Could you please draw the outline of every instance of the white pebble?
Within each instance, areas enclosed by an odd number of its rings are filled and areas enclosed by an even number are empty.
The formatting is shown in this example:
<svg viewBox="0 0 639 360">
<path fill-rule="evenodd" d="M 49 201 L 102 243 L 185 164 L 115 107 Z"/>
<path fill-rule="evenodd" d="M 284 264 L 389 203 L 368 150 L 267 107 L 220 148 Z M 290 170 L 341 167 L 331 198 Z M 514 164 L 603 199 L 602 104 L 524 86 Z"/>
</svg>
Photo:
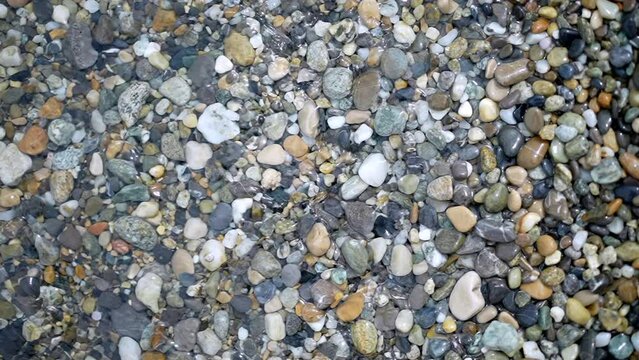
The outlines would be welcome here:
<svg viewBox="0 0 639 360">
<path fill-rule="evenodd" d="M 100 4 L 95 0 L 86 0 L 83 6 L 83 8 L 92 14 L 100 10 Z"/>
<path fill-rule="evenodd" d="M 596 335 L 595 340 L 595 346 L 598 347 L 604 347 L 608 345 L 610 341 L 611 337 L 611 333 L 607 332 L 601 332 Z"/>
<path fill-rule="evenodd" d="M 526 341 L 528 342 L 524 342 L 523 347 L 524 356 L 529 359 L 544 360 L 546 359 L 545 355 L 541 351 L 539 347 L 535 341 Z"/>
<path fill-rule="evenodd" d="M 135 289 L 136 298 L 149 309 L 156 313 L 160 311 L 158 302 L 161 292 L 163 281 L 158 275 L 149 272 L 139 279 Z"/>
<path fill-rule="evenodd" d="M 412 27 L 401 21 L 394 25 L 393 33 L 395 40 L 401 43 L 406 44 L 410 44 L 416 39 L 416 35 Z"/>
<path fill-rule="evenodd" d="M 397 330 L 404 333 L 408 333 L 411 329 L 413 325 L 414 320 L 412 311 L 408 309 L 404 309 L 399 312 L 395 322 L 395 326 Z"/>
<path fill-rule="evenodd" d="M 560 307 L 555 307 L 557 306 L 550 308 L 550 314 L 554 321 L 558 323 L 562 321 L 565 315 L 565 311 Z"/>
<path fill-rule="evenodd" d="M 278 341 L 283 340 L 286 335 L 284 321 L 282 317 L 279 313 L 271 313 L 265 315 L 264 319 L 265 331 L 267 335 L 270 339 L 274 341 Z"/>
<path fill-rule="evenodd" d="M 592 109 L 588 109 L 581 114 L 584 118 L 588 127 L 593 128 L 597 125 L 597 117 L 595 113 Z"/>
<path fill-rule="evenodd" d="M 245 212 L 250 209 L 253 205 L 253 198 L 241 198 L 233 200 L 232 204 L 232 211 L 233 221 L 237 224 L 239 224 Z"/>
<path fill-rule="evenodd" d="M 582 230 L 577 232 L 573 238 L 572 245 L 573 249 L 580 251 L 587 240 L 588 232 Z"/>
<path fill-rule="evenodd" d="M 363 161 L 358 170 L 358 174 L 362 181 L 369 185 L 374 187 L 378 187 L 383 184 L 390 166 L 384 157 L 381 153 L 374 153 L 367 156 L 367 158 Z"/>
<path fill-rule="evenodd" d="M 208 227 L 206 223 L 198 217 L 194 217 L 188 219 L 185 224 L 183 234 L 186 239 L 194 240 L 197 239 L 204 238 L 208 231 Z"/>
<path fill-rule="evenodd" d="M 352 140 L 357 144 L 359 144 L 369 139 L 373 134 L 373 129 L 368 126 L 369 125 L 363 124 L 355 131 L 352 136 Z"/>
<path fill-rule="evenodd" d="M 53 8 L 52 19 L 57 22 L 61 24 L 68 24 L 68 20 L 70 16 L 70 14 L 69 10 L 66 6 L 62 5 L 55 5 Z"/>
<path fill-rule="evenodd" d="M 550 66 L 547 60 L 543 59 L 536 62 L 535 67 L 536 67 L 536 71 L 542 74 L 543 74 L 547 73 L 550 69 Z"/>
<path fill-rule="evenodd" d="M 121 337 L 118 343 L 118 352 L 121 360 L 140 360 L 142 357 L 142 352 L 140 347 L 138 343 L 133 339 L 125 336 L 126 337 Z"/>
<path fill-rule="evenodd" d="M 456 29 L 454 29 L 450 31 L 445 35 L 438 40 L 437 43 L 443 47 L 448 46 L 457 38 L 459 31 Z"/>
<path fill-rule="evenodd" d="M 346 120 L 344 116 L 333 116 L 327 119 L 327 123 L 331 129 L 338 129 L 342 127 L 346 122 Z"/>
<path fill-rule="evenodd" d="M 216 73 L 221 74 L 227 73 L 233 69 L 233 64 L 230 59 L 223 55 L 221 55 L 216 58 L 215 67 L 215 69 Z"/>
<path fill-rule="evenodd" d="M 469 118 L 473 113 L 472 105 L 467 101 L 461 104 L 458 110 L 458 114 L 463 117 L 465 118 Z"/>
</svg>

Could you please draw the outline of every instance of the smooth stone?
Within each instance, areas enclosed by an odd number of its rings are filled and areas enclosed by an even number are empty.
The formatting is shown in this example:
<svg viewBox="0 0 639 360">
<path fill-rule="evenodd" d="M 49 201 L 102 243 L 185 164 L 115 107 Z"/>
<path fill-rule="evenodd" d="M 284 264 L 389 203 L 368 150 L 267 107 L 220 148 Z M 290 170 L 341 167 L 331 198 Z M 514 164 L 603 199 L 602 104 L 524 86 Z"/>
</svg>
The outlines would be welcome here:
<svg viewBox="0 0 639 360">
<path fill-rule="evenodd" d="M 158 90 L 164 96 L 170 100 L 175 104 L 179 106 L 183 106 L 190 101 L 191 95 L 191 89 L 189 85 L 183 78 L 177 76 L 167 80 L 162 84 Z"/>
<path fill-rule="evenodd" d="M 340 188 L 340 193 L 341 197 L 345 200 L 354 200 L 360 195 L 367 189 L 369 185 L 365 182 L 357 175 L 350 177 Z"/>
<path fill-rule="evenodd" d="M 434 199 L 442 201 L 447 201 L 453 199 L 453 180 L 452 176 L 447 175 L 435 179 L 428 183 L 427 190 L 428 196 Z"/>
<path fill-rule="evenodd" d="M 402 177 L 398 180 L 398 190 L 403 193 L 409 195 L 415 193 L 419 184 L 420 180 L 418 175 L 413 174 L 409 174 Z"/>
<path fill-rule="evenodd" d="M 328 98 L 338 100 L 343 98 L 349 95 L 352 86 L 353 76 L 352 72 L 348 69 L 339 67 L 340 68 L 330 68 L 325 71 L 323 79 L 323 92 Z"/>
<path fill-rule="evenodd" d="M 353 271 L 355 273 L 359 275 L 363 275 L 368 269 L 369 254 L 366 248 L 365 243 L 359 240 L 353 239 L 348 239 L 342 244 L 341 249 L 342 255 L 348 265 Z"/>
<path fill-rule="evenodd" d="M 270 144 L 265 147 L 258 153 L 256 158 L 259 163 L 267 165 L 275 166 L 283 164 L 287 158 L 287 153 L 285 149 L 279 144 Z"/>
<path fill-rule="evenodd" d="M 390 270 L 393 275 L 398 276 L 405 276 L 412 272 L 412 255 L 410 251 L 406 246 L 402 245 L 395 245 L 392 250 L 391 257 Z"/>
<path fill-rule="evenodd" d="M 468 272 L 458 279 L 449 297 L 449 307 L 451 312 L 458 320 L 465 321 L 478 314 L 485 307 L 485 301 L 481 292 L 481 278 L 475 271 Z"/>
<path fill-rule="evenodd" d="M 220 144 L 237 136 L 240 132 L 239 126 L 235 123 L 239 120 L 239 114 L 227 109 L 223 104 L 217 103 L 209 106 L 203 111 L 198 120 L 197 128 L 202 134 L 207 141 L 213 144 Z"/>
<path fill-rule="evenodd" d="M 406 72 L 408 68 L 408 59 L 405 53 L 401 50 L 397 48 L 390 48 L 383 52 L 380 58 L 380 67 L 384 76 L 392 80 L 396 80 L 403 76 Z"/>
<path fill-rule="evenodd" d="M 395 134 L 400 134 L 404 131 L 408 118 L 408 114 L 403 108 L 396 106 L 382 106 L 377 112 L 373 122 L 373 126 L 376 133 L 381 136 L 389 136 Z"/>
<path fill-rule="evenodd" d="M 353 321 L 358 318 L 364 309 L 365 302 L 365 298 L 363 294 L 359 293 L 355 293 L 350 295 L 338 306 L 336 310 L 336 314 L 339 320 L 345 322 L 349 322 Z"/>
<path fill-rule="evenodd" d="M 461 248 L 465 241 L 465 236 L 459 232 L 452 229 L 441 229 L 437 234 L 434 242 L 437 250 L 443 254 L 451 254 L 456 253 L 459 248 Z"/>
<path fill-rule="evenodd" d="M 377 187 L 381 186 L 386 178 L 390 166 L 383 155 L 380 153 L 375 153 L 367 156 L 358 169 L 358 174 L 361 180 L 370 186 Z"/>
<path fill-rule="evenodd" d="M 187 166 L 193 170 L 199 170 L 203 169 L 206 165 L 207 161 L 213 156 L 213 152 L 210 145 L 203 143 L 199 143 L 195 141 L 189 141 L 185 144 L 184 149 L 185 158 Z"/>
<path fill-rule="evenodd" d="M 126 126 L 131 127 L 138 121 L 138 116 L 149 95 L 151 94 L 151 89 L 148 83 L 144 82 L 134 82 L 124 91 L 120 95 L 117 102 L 118 111 Z"/>
<path fill-rule="evenodd" d="M 21 65 L 24 60 L 19 47 L 14 45 L 10 45 L 0 50 L 0 65 L 4 67 L 16 67 Z"/>
<path fill-rule="evenodd" d="M 328 65 L 329 61 L 329 57 L 328 50 L 325 44 L 322 40 L 316 40 L 309 45 L 307 50 L 306 57 L 307 63 L 311 69 L 316 71 L 321 72 L 325 71 Z"/>
<path fill-rule="evenodd" d="M 22 153 L 16 145 L 11 142 L 0 154 L 0 181 L 6 185 L 13 185 L 20 180 L 25 173 L 32 168 L 32 159 L 27 155 Z"/>
<path fill-rule="evenodd" d="M 118 219 L 114 224 L 114 229 L 116 233 L 120 235 L 121 238 L 132 245 L 145 251 L 150 251 L 154 248 L 158 241 L 158 238 L 155 230 L 151 224 L 140 218 L 132 216 L 126 216 Z"/>
<path fill-rule="evenodd" d="M 304 104 L 303 108 L 299 111 L 298 116 L 298 122 L 301 133 L 311 138 L 316 138 L 319 134 L 319 116 L 318 109 L 316 105 L 312 100 L 307 100 Z"/>
<path fill-rule="evenodd" d="M 124 336 L 119 339 L 118 345 L 118 353 L 121 360 L 142 360 L 142 351 L 138 343 L 130 337 Z"/>
<path fill-rule="evenodd" d="M 163 281 L 158 275 L 148 272 L 143 277 L 138 280 L 135 290 L 136 298 L 156 314 L 160 311 L 158 302 L 160 297 Z"/>
<path fill-rule="evenodd" d="M 512 126 L 506 126 L 499 131 L 498 140 L 500 145 L 506 156 L 511 157 L 516 157 L 523 145 L 525 140 L 523 135 L 519 131 L 516 127 Z"/>
<path fill-rule="evenodd" d="M 507 87 L 528 79 L 533 73 L 535 67 L 535 63 L 525 58 L 511 62 L 498 65 L 494 74 L 496 80 L 503 86 Z"/>
<path fill-rule="evenodd" d="M 171 266 L 174 274 L 179 278 L 180 275 L 184 273 L 189 274 L 194 274 L 195 271 L 194 266 L 193 259 L 189 252 L 183 249 L 177 249 L 174 253 L 171 259 Z"/>
<path fill-rule="evenodd" d="M 197 343 L 202 350 L 204 354 L 212 356 L 217 354 L 221 350 L 223 346 L 222 341 L 218 337 L 213 330 L 209 328 L 204 330 L 197 333 Z"/>
<path fill-rule="evenodd" d="M 264 320 L 266 333 L 269 338 L 274 341 L 279 341 L 283 340 L 286 336 L 286 329 L 284 321 L 282 317 L 279 313 L 271 313 L 265 315 Z"/>
<path fill-rule="evenodd" d="M 528 170 L 532 169 L 540 165 L 544 158 L 549 148 L 549 142 L 538 137 L 533 137 L 525 143 L 519 152 L 517 156 L 517 164 Z"/>
<path fill-rule="evenodd" d="M 489 241 L 497 242 L 501 243 L 514 241 L 516 238 L 516 234 L 514 230 L 514 224 L 507 222 L 499 222 L 494 220 L 486 219 L 482 219 L 477 222 L 475 228 L 475 232 L 481 237 Z"/>
<path fill-rule="evenodd" d="M 306 245 L 310 253 L 315 256 L 323 256 L 327 252 L 331 245 L 331 242 L 329 234 L 325 226 L 321 223 L 315 223 L 311 229 L 308 233 L 306 237 Z"/>
<path fill-rule="evenodd" d="M 623 334 L 619 334 L 613 337 L 612 337 L 608 346 L 608 350 L 612 356 L 616 359 L 625 359 L 629 357 L 634 352 L 632 343 L 627 335 Z"/>
<path fill-rule="evenodd" d="M 227 57 L 223 55 L 219 55 L 215 60 L 215 64 L 214 68 L 216 73 L 220 74 L 224 74 L 232 70 L 233 68 L 233 64 L 231 60 Z"/>
<path fill-rule="evenodd" d="M 521 285 L 520 288 L 523 291 L 529 294 L 533 299 L 540 300 L 544 300 L 548 298 L 553 294 L 553 290 L 549 287 L 544 284 L 539 279 L 532 282 L 526 283 Z"/>
<path fill-rule="evenodd" d="M 378 339 L 377 334 L 377 330 L 375 326 L 372 322 L 365 320 L 359 320 L 351 326 L 351 332 L 352 336 L 353 344 L 358 352 L 364 355 L 371 355 L 375 353 L 377 348 L 377 343 Z"/>
<path fill-rule="evenodd" d="M 256 55 L 252 45 L 251 44 L 248 37 L 233 30 L 224 41 L 224 55 L 236 63 L 242 66 L 248 66 L 252 64 Z"/>
<path fill-rule="evenodd" d="M 378 71 L 370 70 L 360 75 L 354 80 L 352 89 L 353 103 L 358 110 L 369 110 L 377 103 L 377 99 L 380 89 L 380 75 Z M 374 0 L 363 0 L 369 2 L 374 2 Z"/>
<path fill-rule="evenodd" d="M 272 278 L 280 274 L 282 270 L 282 267 L 280 263 L 272 254 L 268 252 L 263 250 L 259 250 L 254 256 L 251 262 L 251 268 L 259 273 L 266 278 Z"/>
<path fill-rule="evenodd" d="M 484 206 L 486 211 L 494 213 L 499 212 L 505 208 L 506 208 L 508 201 L 508 190 L 506 186 L 500 183 L 496 183 L 489 188 L 485 195 L 484 202 Z"/>
<path fill-rule="evenodd" d="M 494 101 L 488 98 L 485 98 L 480 101 L 479 106 L 479 117 L 481 121 L 486 122 L 491 122 L 496 120 L 499 116 L 499 108 L 498 104 Z"/>
<path fill-rule="evenodd" d="M 568 319 L 580 325 L 584 326 L 591 320 L 591 316 L 587 309 L 577 300 L 573 298 L 569 298 L 566 303 L 566 315 Z"/>
<path fill-rule="evenodd" d="M 214 271 L 220 268 L 227 261 L 227 257 L 225 253 L 225 248 L 221 241 L 215 240 L 207 240 L 203 245 L 199 253 L 200 262 L 206 269 L 210 271 Z"/>
<path fill-rule="evenodd" d="M 482 335 L 482 343 L 487 349 L 501 351 L 508 355 L 512 355 L 523 346 L 523 339 L 517 332 L 517 331 L 512 325 L 498 321 L 492 321 Z"/>
<path fill-rule="evenodd" d="M 399 312 L 395 321 L 395 326 L 398 331 L 404 333 L 408 333 L 412 328 L 414 322 L 413 313 L 410 309 L 404 309 Z"/>
</svg>

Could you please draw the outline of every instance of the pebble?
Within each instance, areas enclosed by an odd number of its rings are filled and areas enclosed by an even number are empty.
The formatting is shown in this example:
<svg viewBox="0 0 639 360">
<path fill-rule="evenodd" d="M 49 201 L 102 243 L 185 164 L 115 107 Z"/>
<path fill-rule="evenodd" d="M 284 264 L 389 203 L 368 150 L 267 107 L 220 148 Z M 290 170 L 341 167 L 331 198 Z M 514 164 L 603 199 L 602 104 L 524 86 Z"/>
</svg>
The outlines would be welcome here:
<svg viewBox="0 0 639 360">
<path fill-rule="evenodd" d="M 0 181 L 6 185 L 13 185 L 20 180 L 25 173 L 32 168 L 32 159 L 27 155 L 23 154 L 15 144 L 9 144 L 0 154 Z"/>
<path fill-rule="evenodd" d="M 364 355 L 371 355 L 375 353 L 377 348 L 377 332 L 375 327 L 373 323 L 369 321 L 365 320 L 359 320 L 352 325 L 351 329 L 353 344 L 358 352 Z"/>
<path fill-rule="evenodd" d="M 240 133 L 240 129 L 236 123 L 239 119 L 239 115 L 231 110 L 227 109 L 221 103 L 215 103 L 217 104 L 210 105 L 203 111 L 198 120 L 197 128 L 208 142 L 214 144 L 219 144 L 232 139 Z"/>
<path fill-rule="evenodd" d="M 156 313 L 160 311 L 159 306 L 159 300 L 161 293 L 163 281 L 159 276 L 150 272 L 144 275 L 143 277 L 138 280 L 135 290 L 135 294 L 137 299 L 152 311 Z"/>
<path fill-rule="evenodd" d="M 390 270 L 393 275 L 398 276 L 405 276 L 409 274 L 412 270 L 412 257 L 411 253 L 407 247 L 403 245 L 396 245 L 392 248 Z"/>
<path fill-rule="evenodd" d="M 469 271 L 457 280 L 450 295 L 449 306 L 451 313 L 459 320 L 465 321 L 478 314 L 485 307 L 485 300 L 480 290 L 481 286 L 481 278 L 475 271 Z"/>
<path fill-rule="evenodd" d="M 2 29 L 0 102 L 5 120 L 0 129 L 0 256 L 4 262 L 0 279 L 5 286 L 0 303 L 0 358 L 172 359 L 177 358 L 351 358 L 359 356 L 409 359 L 428 358 L 627 359 L 639 350 L 636 271 L 639 254 L 635 230 L 639 172 L 635 134 L 639 129 L 639 72 L 635 70 L 637 3 L 596 0 L 532 3 L 373 0 L 308 2 L 265 1 L 131 2 L 9 0 L 0 6 Z"/>
<path fill-rule="evenodd" d="M 390 166 L 382 154 L 376 153 L 378 154 L 371 154 L 367 156 L 359 167 L 358 174 L 361 180 L 370 186 L 377 187 L 381 186 L 386 178 Z"/>
</svg>

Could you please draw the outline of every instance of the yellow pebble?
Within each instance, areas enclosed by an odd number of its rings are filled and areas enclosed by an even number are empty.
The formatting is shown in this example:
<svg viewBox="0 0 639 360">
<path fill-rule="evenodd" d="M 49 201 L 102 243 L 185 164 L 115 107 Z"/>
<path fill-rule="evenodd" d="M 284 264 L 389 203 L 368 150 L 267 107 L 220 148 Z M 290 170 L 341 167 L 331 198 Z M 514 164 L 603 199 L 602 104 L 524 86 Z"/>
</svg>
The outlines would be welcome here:
<svg viewBox="0 0 639 360">
<path fill-rule="evenodd" d="M 558 14 L 557 10 L 553 7 L 549 6 L 543 6 L 538 10 L 538 14 L 543 17 L 548 19 L 552 19 L 556 18 Z"/>
<path fill-rule="evenodd" d="M 183 120 L 183 123 L 186 127 L 191 129 L 196 128 L 198 121 L 197 122 L 197 117 L 195 114 L 191 113 L 192 114 L 188 114 Z"/>
<path fill-rule="evenodd" d="M 455 320 L 450 316 L 447 316 L 444 321 L 442 325 L 443 330 L 447 333 L 451 333 L 455 332 L 457 328 Z"/>
</svg>

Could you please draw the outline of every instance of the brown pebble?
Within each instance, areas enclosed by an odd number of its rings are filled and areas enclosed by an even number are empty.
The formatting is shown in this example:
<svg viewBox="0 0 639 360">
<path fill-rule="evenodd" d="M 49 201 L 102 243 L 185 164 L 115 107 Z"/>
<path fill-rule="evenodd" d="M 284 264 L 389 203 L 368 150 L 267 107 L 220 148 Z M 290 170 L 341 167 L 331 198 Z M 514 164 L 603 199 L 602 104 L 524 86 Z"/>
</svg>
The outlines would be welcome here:
<svg viewBox="0 0 639 360">
<path fill-rule="evenodd" d="M 354 293 L 356 294 L 349 295 L 344 302 L 337 307 L 336 312 L 337 317 L 342 321 L 347 322 L 353 321 L 360 315 L 363 310 L 364 306 L 364 296 L 360 293 Z"/>
<path fill-rule="evenodd" d="M 556 251 L 558 247 L 557 243 L 555 239 L 548 235 L 543 235 L 538 238 L 536 243 L 538 252 L 543 256 L 549 256 Z"/>
<path fill-rule="evenodd" d="M 284 140 L 283 145 L 284 149 L 290 154 L 296 158 L 301 157 L 307 154 L 309 149 L 308 145 L 304 142 L 302 138 L 296 135 L 290 135 Z"/>
<path fill-rule="evenodd" d="M 63 104 L 54 97 L 50 97 L 43 105 L 40 111 L 40 116 L 45 118 L 51 120 L 58 118 L 62 115 Z"/>
<path fill-rule="evenodd" d="M 26 132 L 18 144 L 19 150 L 24 153 L 30 155 L 37 155 L 43 152 L 47 148 L 48 142 L 48 136 L 46 131 L 42 128 L 38 126 L 31 126 Z"/>
<path fill-rule="evenodd" d="M 533 137 L 523 146 L 519 153 L 517 157 L 517 164 L 527 169 L 532 169 L 540 165 L 544 158 L 549 148 L 549 142 L 538 137 Z"/>
<path fill-rule="evenodd" d="M 532 282 L 523 284 L 520 287 L 521 290 L 529 294 L 533 299 L 540 300 L 544 300 L 549 298 L 553 293 L 553 289 L 543 284 L 540 279 L 538 279 Z"/>
<path fill-rule="evenodd" d="M 627 152 L 623 152 L 619 157 L 619 161 L 626 172 L 635 179 L 639 179 L 639 159 L 634 154 Z"/>
<path fill-rule="evenodd" d="M 171 31 L 175 27 L 177 18 L 175 12 L 171 10 L 167 10 L 159 8 L 156 13 L 153 19 L 152 28 L 157 32 Z"/>
</svg>

